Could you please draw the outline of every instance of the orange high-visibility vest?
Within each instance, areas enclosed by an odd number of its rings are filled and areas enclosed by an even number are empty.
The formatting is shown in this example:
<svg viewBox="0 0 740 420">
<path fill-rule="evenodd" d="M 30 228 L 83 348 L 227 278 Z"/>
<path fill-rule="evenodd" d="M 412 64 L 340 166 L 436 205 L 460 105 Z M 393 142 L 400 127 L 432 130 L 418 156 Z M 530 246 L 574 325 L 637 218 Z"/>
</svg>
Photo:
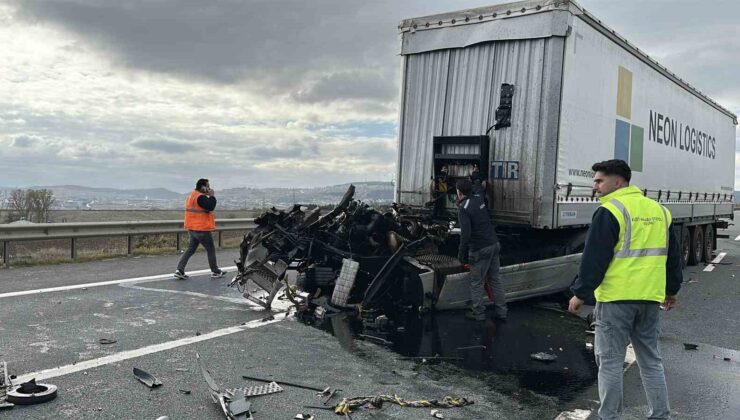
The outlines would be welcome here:
<svg viewBox="0 0 740 420">
<path fill-rule="evenodd" d="M 186 230 L 199 231 L 215 231 L 216 227 L 214 213 L 203 209 L 197 202 L 198 198 L 204 194 L 198 191 L 192 191 L 186 201 L 185 206 L 184 227 Z"/>
</svg>

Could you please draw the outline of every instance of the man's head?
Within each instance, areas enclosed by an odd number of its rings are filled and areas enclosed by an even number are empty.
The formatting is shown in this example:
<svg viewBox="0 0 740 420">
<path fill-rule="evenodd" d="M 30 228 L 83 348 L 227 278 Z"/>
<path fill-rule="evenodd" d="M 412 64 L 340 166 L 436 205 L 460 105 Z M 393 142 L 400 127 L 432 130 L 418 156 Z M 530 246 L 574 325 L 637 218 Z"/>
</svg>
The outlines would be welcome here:
<svg viewBox="0 0 740 420">
<path fill-rule="evenodd" d="M 457 195 L 458 201 L 472 194 L 472 184 L 470 180 L 463 178 L 458 179 L 456 183 Z"/>
<path fill-rule="evenodd" d="M 631 169 L 625 161 L 617 159 L 596 163 L 591 167 L 595 173 L 593 179 L 593 188 L 596 192 L 597 197 L 601 197 L 607 195 L 621 188 L 628 187 L 631 179 Z"/>
<path fill-rule="evenodd" d="M 199 191 L 204 192 L 208 190 L 210 188 L 209 181 L 208 179 L 199 179 L 196 184 L 195 190 Z"/>
</svg>

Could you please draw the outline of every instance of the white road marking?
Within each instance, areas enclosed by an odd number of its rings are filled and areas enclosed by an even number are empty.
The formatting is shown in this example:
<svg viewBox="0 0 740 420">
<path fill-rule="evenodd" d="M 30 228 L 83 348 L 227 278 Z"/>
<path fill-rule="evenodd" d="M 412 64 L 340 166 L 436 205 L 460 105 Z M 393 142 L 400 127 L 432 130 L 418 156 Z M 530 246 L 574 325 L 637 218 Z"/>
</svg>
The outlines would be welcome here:
<svg viewBox="0 0 740 420">
<path fill-rule="evenodd" d="M 584 420 L 588 418 L 591 414 L 591 410 L 576 409 L 574 410 L 561 412 L 554 420 Z"/>
<path fill-rule="evenodd" d="M 94 359 L 26 374 L 20 376 L 13 381 L 16 383 L 23 383 L 35 378 L 40 381 L 86 370 L 134 358 L 208 340 L 237 333 L 282 321 L 288 318 L 276 316 L 274 319 L 265 321 L 260 319 L 247 322 L 246 324 L 217 330 L 197 336 L 188 337 L 181 339 L 148 346 L 133 350 L 125 351 Z"/>
<path fill-rule="evenodd" d="M 738 235 L 735 239 L 736 241 L 740 240 L 740 235 Z"/>
<path fill-rule="evenodd" d="M 72 290 L 121 284 L 145 282 L 170 279 L 173 278 L 173 274 L 163 274 L 159 275 L 131 278 L 92 283 L 78 284 L 40 289 L 28 290 L 5 293 L 0 294 L 0 298 L 14 297 L 38 294 Z M 211 272 L 209 268 L 204 270 L 200 270 L 188 272 L 186 273 L 191 276 L 206 274 Z M 234 265 L 230 267 L 222 268 L 224 271 L 237 269 Z"/>
<path fill-rule="evenodd" d="M 705 267 L 703 271 L 708 272 L 712 272 L 715 268 L 715 264 L 716 264 L 720 263 L 727 254 L 726 252 L 720 252 L 712 261 L 712 262 Z"/>
<path fill-rule="evenodd" d="M 712 264 L 717 264 L 721 262 L 722 260 L 727 254 L 726 252 L 720 252 L 718 256 L 713 260 L 712 259 Z"/>
<path fill-rule="evenodd" d="M 196 292 L 175 290 L 165 289 L 151 288 L 129 284 L 121 284 L 120 287 L 139 290 L 147 291 L 171 293 L 203 298 L 213 299 L 231 303 L 247 305 L 253 307 L 262 309 L 262 307 L 244 298 L 237 298 L 205 294 Z"/>
</svg>

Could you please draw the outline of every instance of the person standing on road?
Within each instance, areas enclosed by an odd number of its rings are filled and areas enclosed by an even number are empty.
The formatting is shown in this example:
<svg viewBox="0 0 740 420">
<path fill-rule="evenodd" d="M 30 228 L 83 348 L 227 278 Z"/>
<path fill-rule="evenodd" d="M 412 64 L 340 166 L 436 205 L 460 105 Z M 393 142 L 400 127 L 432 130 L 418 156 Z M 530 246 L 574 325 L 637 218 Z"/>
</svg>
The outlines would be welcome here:
<svg viewBox="0 0 740 420">
<path fill-rule="evenodd" d="M 504 289 L 499 276 L 500 260 L 500 244 L 488 211 L 482 196 L 473 194 L 473 185 L 469 179 L 459 179 L 456 184 L 459 207 L 458 216 L 461 233 L 458 258 L 463 264 L 470 264 L 471 309 L 465 314 L 466 318 L 481 321 L 485 320 L 485 313 L 484 298 L 486 294 L 485 285 L 487 281 L 493 293 L 495 305 L 494 317 L 505 320 L 507 316 L 507 308 Z"/>
<path fill-rule="evenodd" d="M 611 160 L 593 164 L 593 187 L 602 205 L 595 212 L 588 232 L 578 277 L 571 289 L 574 294 L 569 304 L 569 312 L 577 313 L 585 300 L 595 300 L 595 356 L 598 367 L 598 387 L 600 399 L 599 415 L 601 419 L 619 419 L 623 410 L 623 367 L 628 341 L 633 345 L 648 403 L 649 419 L 670 419 L 670 411 L 664 369 L 658 345 L 660 307 L 668 311 L 677 305 L 676 296 L 683 280 L 679 246 L 673 231 L 670 212 L 656 201 L 646 197 L 638 187 L 630 186 L 631 170 L 624 160 Z"/>
<path fill-rule="evenodd" d="M 214 192 L 210 187 L 208 179 L 199 179 L 196 184 L 195 190 L 191 192 L 185 203 L 184 226 L 189 233 L 189 244 L 188 248 L 179 260 L 174 277 L 184 280 L 190 277 L 185 274 L 185 268 L 190 258 L 201 243 L 206 250 L 208 261 L 212 273 L 211 278 L 221 278 L 226 273 L 218 268 L 212 234 L 216 227 L 214 213 L 217 202 Z"/>
</svg>

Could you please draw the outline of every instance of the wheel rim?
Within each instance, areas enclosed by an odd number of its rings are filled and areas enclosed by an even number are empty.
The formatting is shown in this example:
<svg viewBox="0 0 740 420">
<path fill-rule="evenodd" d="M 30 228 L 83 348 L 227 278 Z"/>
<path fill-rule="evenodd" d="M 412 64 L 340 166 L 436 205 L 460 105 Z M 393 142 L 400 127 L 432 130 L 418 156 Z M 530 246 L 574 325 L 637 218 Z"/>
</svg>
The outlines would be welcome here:
<svg viewBox="0 0 740 420">
<path fill-rule="evenodd" d="M 701 227 L 696 227 L 696 231 L 695 236 L 696 239 L 695 256 L 696 261 L 699 262 L 702 260 L 702 255 L 704 246 L 703 235 L 704 237 Z"/>
</svg>

